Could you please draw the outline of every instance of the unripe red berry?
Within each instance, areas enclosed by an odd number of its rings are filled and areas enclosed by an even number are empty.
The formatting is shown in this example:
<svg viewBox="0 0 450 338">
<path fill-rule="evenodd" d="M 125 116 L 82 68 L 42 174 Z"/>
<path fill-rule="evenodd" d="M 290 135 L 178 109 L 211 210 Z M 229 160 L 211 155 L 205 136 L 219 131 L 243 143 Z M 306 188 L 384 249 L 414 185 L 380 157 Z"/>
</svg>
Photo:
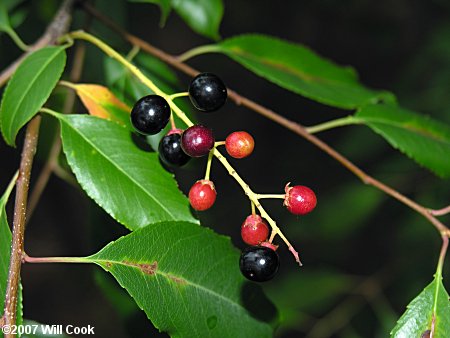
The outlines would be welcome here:
<svg viewBox="0 0 450 338">
<path fill-rule="evenodd" d="M 231 133 L 226 139 L 225 146 L 227 151 L 229 155 L 235 158 L 244 158 L 248 156 L 253 152 L 254 146 L 254 140 L 252 136 L 248 133 L 244 131 L 239 131 Z"/>
<path fill-rule="evenodd" d="M 244 222 L 241 227 L 241 236 L 243 240 L 246 244 L 253 245 L 258 245 L 262 242 L 266 240 L 269 234 L 269 229 L 265 221 L 257 214 L 248 216 Z"/>
<path fill-rule="evenodd" d="M 285 188 L 286 195 L 285 197 L 284 204 L 290 212 L 296 215 L 304 215 L 309 213 L 316 207 L 317 201 L 315 193 L 308 187 L 299 185 L 291 187 L 287 184 Z"/>
<path fill-rule="evenodd" d="M 213 182 L 209 180 L 199 180 L 192 186 L 189 192 L 189 200 L 192 208 L 198 211 L 203 211 L 209 209 L 214 203 L 216 199 L 216 191 Z"/>
<path fill-rule="evenodd" d="M 195 125 L 190 127 L 183 132 L 181 142 L 181 146 L 184 152 L 188 155 L 192 157 L 200 157 L 208 154 L 210 150 L 214 147 L 215 139 L 213 133 L 211 129 L 201 125 Z"/>
</svg>

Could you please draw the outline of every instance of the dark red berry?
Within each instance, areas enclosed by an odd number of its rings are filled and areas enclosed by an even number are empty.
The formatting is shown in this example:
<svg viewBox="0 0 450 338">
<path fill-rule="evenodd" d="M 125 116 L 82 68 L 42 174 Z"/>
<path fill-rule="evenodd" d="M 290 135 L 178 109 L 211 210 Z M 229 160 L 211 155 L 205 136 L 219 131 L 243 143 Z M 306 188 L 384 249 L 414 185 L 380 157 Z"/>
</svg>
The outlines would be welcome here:
<svg viewBox="0 0 450 338">
<path fill-rule="evenodd" d="M 149 95 L 142 98 L 136 102 L 132 109 L 130 116 L 133 127 L 141 134 L 150 135 L 158 134 L 167 124 L 169 120 L 171 112 L 170 106 L 163 97 L 156 95 Z"/>
<path fill-rule="evenodd" d="M 317 201 L 315 193 L 308 187 L 299 185 L 291 187 L 287 184 L 285 188 L 286 195 L 285 197 L 284 204 L 291 213 L 298 215 L 304 215 L 309 213 L 316 207 Z"/>
<path fill-rule="evenodd" d="M 269 234 L 269 230 L 268 226 L 264 220 L 257 214 L 248 216 L 244 222 L 241 227 L 241 236 L 244 242 L 249 245 L 258 245 L 262 242 L 266 240 Z"/>
<path fill-rule="evenodd" d="M 182 166 L 188 162 L 190 158 L 181 148 L 181 136 L 182 130 L 176 129 L 172 130 L 160 140 L 158 150 L 161 161 L 165 164 L 171 166 Z"/>
<path fill-rule="evenodd" d="M 201 125 L 195 125 L 190 127 L 183 132 L 181 142 L 181 146 L 184 152 L 188 155 L 192 157 L 200 157 L 208 154 L 210 150 L 214 147 L 215 139 L 211 129 Z"/>
<path fill-rule="evenodd" d="M 192 208 L 198 211 L 203 211 L 208 209 L 214 204 L 216 197 L 216 191 L 213 182 L 209 180 L 199 180 L 192 186 L 189 192 L 189 200 Z"/>
<path fill-rule="evenodd" d="M 252 136 L 248 133 L 244 131 L 239 131 L 231 133 L 226 139 L 225 146 L 227 151 L 229 155 L 235 158 L 244 158 L 248 156 L 253 152 L 254 146 L 254 140 Z"/>
<path fill-rule="evenodd" d="M 227 98 L 227 90 L 224 84 L 219 77 L 211 73 L 203 73 L 196 76 L 191 82 L 188 89 L 191 102 L 199 111 L 210 112 L 218 110 L 219 108 L 223 106 Z"/>
<path fill-rule="evenodd" d="M 279 267 L 279 258 L 277 252 L 269 248 L 260 246 L 251 246 L 253 247 L 248 247 L 242 251 L 240 258 L 240 269 L 242 273 L 247 279 L 258 282 L 262 282 L 267 281 L 273 278 L 277 272 Z"/>
</svg>

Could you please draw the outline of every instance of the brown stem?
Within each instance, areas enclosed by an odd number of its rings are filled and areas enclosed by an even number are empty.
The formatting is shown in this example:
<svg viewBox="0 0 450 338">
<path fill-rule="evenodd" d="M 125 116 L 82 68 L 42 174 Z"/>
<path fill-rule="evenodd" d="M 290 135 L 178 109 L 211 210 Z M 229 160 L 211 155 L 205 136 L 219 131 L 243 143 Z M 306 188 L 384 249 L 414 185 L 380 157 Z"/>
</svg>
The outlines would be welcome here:
<svg viewBox="0 0 450 338">
<path fill-rule="evenodd" d="M 4 314 L 2 318 L 1 323 L 5 325 L 16 325 L 17 299 L 23 250 L 23 246 L 26 216 L 28 193 L 31 170 L 39 133 L 39 129 L 41 117 L 36 115 L 27 125 L 21 160 L 16 188 L 16 197 L 14 211 L 11 253 L 6 292 Z M 70 11 L 71 12 L 74 0 L 65 0 L 61 5 L 52 22 L 50 23 L 42 37 L 32 46 L 32 50 L 38 49 L 50 44 L 55 43 L 57 38 L 68 30 L 71 19 Z M 25 54 L 5 71 L 0 74 L 0 86 L 6 82 L 26 55 Z M 14 334 L 5 334 L 5 338 L 13 338 Z"/>
<path fill-rule="evenodd" d="M 27 127 L 26 132 L 19 171 L 19 175 L 16 185 L 16 193 L 14 213 L 12 238 L 11 255 L 8 276 L 5 300 L 4 317 L 4 325 L 16 325 L 17 299 L 17 293 L 19 285 L 20 273 L 22 258 L 26 213 L 27 201 L 30 177 L 33 160 L 36 149 L 41 118 L 40 116 L 35 116 L 29 123 Z M 5 337 L 15 337 L 11 334 L 5 334 Z"/>
<path fill-rule="evenodd" d="M 228 97 L 238 105 L 242 105 L 279 124 L 299 135 L 318 147 L 358 177 L 363 183 L 371 185 L 391 196 L 424 216 L 429 222 L 433 224 L 440 233 L 449 236 L 450 230 L 434 216 L 430 210 L 419 204 L 392 188 L 369 175 L 333 148 L 315 136 L 311 134 L 300 124 L 290 120 L 259 104 L 245 97 L 228 88 Z M 188 75 L 193 76 L 198 75 L 199 71 L 180 61 L 176 57 L 156 48 L 145 41 L 127 32 L 107 17 L 98 11 L 86 2 L 84 5 L 85 10 L 100 21 L 120 35 L 131 44 L 138 47 L 144 51 L 157 57 L 166 63 L 183 72 Z"/>
</svg>

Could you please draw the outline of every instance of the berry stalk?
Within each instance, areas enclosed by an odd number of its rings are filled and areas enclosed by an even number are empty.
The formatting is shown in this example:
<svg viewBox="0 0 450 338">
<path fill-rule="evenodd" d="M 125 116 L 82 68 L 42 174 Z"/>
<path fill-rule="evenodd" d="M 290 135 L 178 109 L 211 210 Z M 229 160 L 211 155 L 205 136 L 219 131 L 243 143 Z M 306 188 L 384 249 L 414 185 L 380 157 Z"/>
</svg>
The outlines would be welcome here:
<svg viewBox="0 0 450 338">
<path fill-rule="evenodd" d="M 302 264 L 299 258 L 298 252 L 294 248 L 279 228 L 276 223 L 269 215 L 265 210 L 260 203 L 258 198 L 258 194 L 254 193 L 249 186 L 239 175 L 223 155 L 216 149 L 214 149 L 214 155 L 222 164 L 227 170 L 230 175 L 236 180 L 250 200 L 253 203 L 260 213 L 262 218 L 263 218 L 268 222 L 272 229 L 272 232 L 270 237 L 269 242 L 272 242 L 276 234 L 278 234 L 288 247 L 289 251 L 293 254 L 295 258 L 297 263 L 301 266 Z"/>
<path fill-rule="evenodd" d="M 211 150 L 208 155 L 207 165 L 205 175 L 205 180 L 209 180 L 210 178 L 210 171 L 211 167 L 212 159 L 214 155 L 214 151 L 212 150 Z"/>
</svg>

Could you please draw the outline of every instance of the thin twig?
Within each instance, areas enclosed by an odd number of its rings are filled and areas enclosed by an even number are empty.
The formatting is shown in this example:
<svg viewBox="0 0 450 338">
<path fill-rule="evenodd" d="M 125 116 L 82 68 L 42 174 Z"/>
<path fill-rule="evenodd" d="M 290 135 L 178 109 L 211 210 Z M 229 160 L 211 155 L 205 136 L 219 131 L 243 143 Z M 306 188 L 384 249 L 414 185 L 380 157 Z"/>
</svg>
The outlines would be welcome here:
<svg viewBox="0 0 450 338">
<path fill-rule="evenodd" d="M 3 319 L 5 325 L 11 326 L 16 324 L 17 300 L 17 293 L 19 286 L 20 272 L 21 268 L 23 248 L 25 225 L 27 201 L 30 177 L 33 160 L 36 149 L 41 118 L 40 116 L 36 116 L 31 120 L 27 126 L 18 177 L 16 187 L 16 193 L 14 213 L 10 264 L 9 267 Z M 5 337 L 15 337 L 11 334 L 5 334 Z"/>
<path fill-rule="evenodd" d="M 16 189 L 16 197 L 14 211 L 11 252 L 5 300 L 4 314 L 2 318 L 2 324 L 11 326 L 16 324 L 17 300 L 17 294 L 19 285 L 23 248 L 26 214 L 28 193 L 31 170 L 39 133 L 39 129 L 41 117 L 36 115 L 28 124 L 26 131 Z M 74 0 L 65 0 L 52 21 L 49 25 L 44 34 L 33 46 L 36 49 L 54 43 L 58 37 L 66 32 L 69 26 L 71 19 L 71 11 Z M 3 83 L 7 80 L 20 62 L 18 59 L 15 67 L 9 69 L 10 74 L 4 72 L 1 74 Z M 5 338 L 11 338 L 15 336 L 14 334 L 5 334 Z"/>
<path fill-rule="evenodd" d="M 309 133 L 304 126 L 288 119 L 276 113 L 272 110 L 243 96 L 228 88 L 228 97 L 238 105 L 244 106 L 281 125 L 302 137 L 322 150 L 341 164 L 355 175 L 364 183 L 375 187 L 401 202 L 425 217 L 441 234 L 450 235 L 450 230 L 432 214 L 429 209 L 412 200 L 394 189 L 371 176 L 365 172 L 333 148 L 315 136 Z M 116 32 L 131 44 L 137 46 L 144 51 L 158 58 L 184 73 L 191 76 L 195 76 L 201 72 L 182 62 L 176 57 L 165 52 L 151 45 L 145 41 L 127 32 L 107 17 L 98 11 L 86 2 L 84 5 L 85 10 L 97 19 Z"/>
<path fill-rule="evenodd" d="M 450 205 L 446 207 L 441 209 L 428 209 L 430 213 L 431 214 L 435 216 L 442 216 L 447 214 L 450 213 Z"/>
</svg>

